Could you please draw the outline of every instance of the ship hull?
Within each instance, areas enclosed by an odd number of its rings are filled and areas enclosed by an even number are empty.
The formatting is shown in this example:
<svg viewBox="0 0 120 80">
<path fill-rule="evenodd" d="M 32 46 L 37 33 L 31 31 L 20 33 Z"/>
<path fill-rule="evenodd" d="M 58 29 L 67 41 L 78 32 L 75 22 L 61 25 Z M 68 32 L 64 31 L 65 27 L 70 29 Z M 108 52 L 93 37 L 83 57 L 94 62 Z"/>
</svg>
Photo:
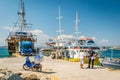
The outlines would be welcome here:
<svg viewBox="0 0 120 80">
<path fill-rule="evenodd" d="M 105 67 L 109 68 L 120 69 L 120 61 L 118 62 L 104 62 L 101 64 Z"/>
</svg>

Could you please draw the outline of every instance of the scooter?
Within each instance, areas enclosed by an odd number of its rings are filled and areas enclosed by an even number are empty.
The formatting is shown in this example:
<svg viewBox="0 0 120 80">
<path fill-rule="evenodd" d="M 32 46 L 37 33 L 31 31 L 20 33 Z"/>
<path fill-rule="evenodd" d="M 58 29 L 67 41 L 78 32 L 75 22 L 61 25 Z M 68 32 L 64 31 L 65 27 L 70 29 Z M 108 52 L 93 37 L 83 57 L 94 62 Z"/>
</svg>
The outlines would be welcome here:
<svg viewBox="0 0 120 80">
<path fill-rule="evenodd" d="M 38 55 L 34 57 L 34 60 L 36 60 L 31 62 L 28 55 L 26 58 L 26 60 L 24 64 L 23 63 L 23 68 L 24 70 L 28 70 L 32 69 L 33 70 L 40 71 L 41 73 L 42 69 L 42 65 L 40 64 L 43 59 L 43 56 L 42 55 Z"/>
</svg>

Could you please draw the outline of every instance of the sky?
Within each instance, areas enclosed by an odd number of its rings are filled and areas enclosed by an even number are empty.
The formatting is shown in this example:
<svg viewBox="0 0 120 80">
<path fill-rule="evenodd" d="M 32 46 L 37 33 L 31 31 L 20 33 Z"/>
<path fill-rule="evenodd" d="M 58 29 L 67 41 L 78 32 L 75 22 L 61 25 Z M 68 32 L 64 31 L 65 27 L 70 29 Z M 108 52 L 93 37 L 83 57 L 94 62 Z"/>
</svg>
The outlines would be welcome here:
<svg viewBox="0 0 120 80">
<path fill-rule="evenodd" d="M 58 36 L 58 33 L 56 32 L 58 29 L 58 19 L 56 19 L 58 16 L 58 6 L 60 6 L 61 10 L 61 16 L 63 17 L 61 20 L 61 27 L 64 31 L 61 33 L 67 36 L 67 35 L 71 35 L 74 33 L 75 23 L 74 23 L 76 16 L 76 10 L 78 13 L 78 17 L 80 21 L 79 22 L 78 29 L 80 33 L 79 36 L 83 36 L 95 38 L 94 39 L 96 43 L 96 44 L 101 45 L 120 46 L 120 35 L 119 37 L 120 31 L 120 0 L 23 0 L 25 5 L 25 11 L 26 15 L 25 16 L 26 22 L 32 24 L 31 29 L 34 34 L 37 34 L 37 45 L 42 45 L 47 39 L 52 38 Z M 10 29 L 11 28 L 13 27 L 18 18 L 17 12 L 19 11 L 19 6 L 20 0 L 0 0 L 0 46 L 5 46 L 7 45 L 6 38 L 8 37 Z"/>
</svg>

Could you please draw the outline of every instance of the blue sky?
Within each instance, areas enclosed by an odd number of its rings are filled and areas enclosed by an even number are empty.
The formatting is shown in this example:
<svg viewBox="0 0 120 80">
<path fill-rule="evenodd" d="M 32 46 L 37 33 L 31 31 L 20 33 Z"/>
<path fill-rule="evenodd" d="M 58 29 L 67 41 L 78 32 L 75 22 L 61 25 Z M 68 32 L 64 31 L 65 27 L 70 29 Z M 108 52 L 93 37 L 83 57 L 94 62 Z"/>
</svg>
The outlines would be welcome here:
<svg viewBox="0 0 120 80">
<path fill-rule="evenodd" d="M 25 17 L 27 21 L 27 23 L 29 23 L 33 24 L 32 27 L 33 32 L 37 32 L 35 33 L 38 34 L 39 39 L 38 40 L 39 43 L 43 43 L 39 41 L 44 41 L 44 39 L 52 37 L 56 37 L 57 35 L 56 31 L 58 30 L 58 20 L 56 19 L 58 16 L 58 7 L 60 4 L 61 10 L 61 14 L 63 17 L 62 21 L 61 19 L 62 29 L 65 31 L 61 34 L 71 35 L 73 34 L 75 25 L 74 20 L 75 22 L 76 11 L 78 11 L 79 21 L 80 19 L 79 26 L 79 32 L 81 32 L 80 36 L 81 35 L 83 35 L 87 37 L 94 37 L 97 44 L 102 45 L 119 45 L 120 47 L 120 35 L 119 37 L 120 31 L 120 1 L 118 0 L 24 0 L 25 5 L 25 9 L 26 15 Z M 9 34 L 9 28 L 12 27 L 18 18 L 17 11 L 19 10 L 18 6 L 20 1 L 18 0 L 0 0 L 0 29 L 0 46 L 2 45 L 6 45 L 5 39 L 6 39 Z"/>
</svg>

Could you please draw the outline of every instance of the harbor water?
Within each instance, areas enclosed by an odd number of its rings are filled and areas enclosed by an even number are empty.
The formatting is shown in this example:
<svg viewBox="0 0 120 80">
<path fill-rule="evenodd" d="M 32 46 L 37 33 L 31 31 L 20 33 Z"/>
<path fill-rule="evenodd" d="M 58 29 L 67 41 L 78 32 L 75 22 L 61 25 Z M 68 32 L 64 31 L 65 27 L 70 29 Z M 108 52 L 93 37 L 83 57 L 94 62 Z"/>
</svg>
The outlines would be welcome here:
<svg viewBox="0 0 120 80">
<path fill-rule="evenodd" d="M 107 50 L 100 52 L 101 57 L 105 57 L 108 58 L 112 57 L 113 58 L 120 58 L 120 50 L 112 49 L 107 49 Z"/>
<path fill-rule="evenodd" d="M 107 50 L 100 52 L 101 57 L 111 57 L 111 53 L 112 53 L 112 57 L 115 58 L 120 58 L 120 50 L 114 50 L 116 49 L 110 50 L 112 49 L 107 49 Z M 10 57 L 10 53 L 9 55 L 8 50 L 6 47 L 1 47 L 0 50 L 0 58 L 6 57 Z M 49 56 L 50 54 L 50 52 L 45 52 L 43 53 L 45 56 Z"/>
<path fill-rule="evenodd" d="M 6 57 L 10 57 L 10 53 L 9 55 L 8 50 L 6 47 L 1 47 L 0 50 L 0 58 Z"/>
</svg>

